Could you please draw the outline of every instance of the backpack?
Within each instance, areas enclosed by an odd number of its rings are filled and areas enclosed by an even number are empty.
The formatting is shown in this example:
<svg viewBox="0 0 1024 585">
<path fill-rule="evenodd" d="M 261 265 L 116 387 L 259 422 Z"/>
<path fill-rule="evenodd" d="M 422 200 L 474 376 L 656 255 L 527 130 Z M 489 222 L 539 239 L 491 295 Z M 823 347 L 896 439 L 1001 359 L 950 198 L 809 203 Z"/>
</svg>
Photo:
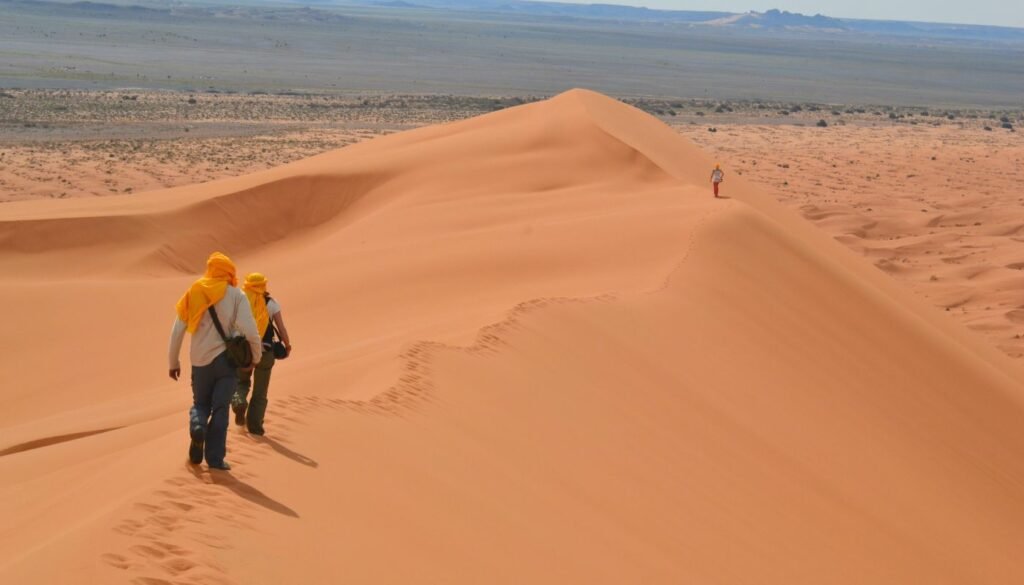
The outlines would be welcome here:
<svg viewBox="0 0 1024 585">
<path fill-rule="evenodd" d="M 274 324 L 272 315 L 263 339 L 264 347 L 269 346 L 276 360 L 281 360 L 286 359 L 289 355 L 289 351 L 282 341 L 280 341 L 280 335 Z M 273 300 L 269 293 L 265 293 L 264 298 L 265 302 L 268 303 Z M 274 339 L 276 336 L 277 340 Z"/>
</svg>

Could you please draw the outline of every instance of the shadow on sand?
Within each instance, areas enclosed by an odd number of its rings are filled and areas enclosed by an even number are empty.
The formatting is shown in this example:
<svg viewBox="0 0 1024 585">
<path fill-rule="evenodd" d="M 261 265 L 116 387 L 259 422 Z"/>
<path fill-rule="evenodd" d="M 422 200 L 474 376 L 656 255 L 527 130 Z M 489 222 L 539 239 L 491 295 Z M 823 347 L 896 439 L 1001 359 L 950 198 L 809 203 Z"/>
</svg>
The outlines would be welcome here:
<svg viewBox="0 0 1024 585">
<path fill-rule="evenodd" d="M 292 450 L 278 441 L 266 436 L 249 435 L 250 440 L 256 443 L 268 444 L 274 451 L 294 461 L 312 468 L 316 468 L 320 465 L 316 461 L 306 456 Z"/>
<path fill-rule="evenodd" d="M 186 467 L 191 474 L 205 483 L 223 486 L 230 490 L 242 498 L 275 512 L 299 519 L 299 514 L 288 506 L 273 499 L 254 487 L 240 480 L 229 472 L 216 470 L 209 470 L 201 466 L 186 463 Z"/>
</svg>

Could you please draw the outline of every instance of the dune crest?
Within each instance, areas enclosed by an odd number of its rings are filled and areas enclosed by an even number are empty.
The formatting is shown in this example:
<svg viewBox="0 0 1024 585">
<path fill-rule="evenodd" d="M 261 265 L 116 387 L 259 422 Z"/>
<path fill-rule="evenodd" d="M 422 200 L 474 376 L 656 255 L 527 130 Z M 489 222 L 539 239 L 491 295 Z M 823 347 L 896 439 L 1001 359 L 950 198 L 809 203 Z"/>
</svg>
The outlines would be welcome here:
<svg viewBox="0 0 1024 585">
<path fill-rule="evenodd" d="M 598 94 L 576 89 L 549 100 L 443 126 L 384 137 L 255 175 L 127 198 L 8 204 L 0 228 L 0 268 L 12 276 L 0 300 L 27 309 L 12 316 L 12 326 L 25 337 L 2 358 L 17 366 L 0 420 L 0 496 L 7 525 L 0 534 L 0 577 L 11 582 L 53 582 L 75 566 L 77 582 L 442 582 L 1005 583 L 1024 579 L 1017 557 L 1024 535 L 1024 398 L 1018 366 L 741 179 L 729 178 L 726 200 L 712 200 L 706 180 L 713 160 L 651 116 Z M 234 255 L 242 269 L 265 272 L 284 306 L 298 351 L 275 370 L 266 439 L 231 432 L 228 452 L 237 469 L 226 477 L 182 464 L 187 386 L 163 381 L 163 347 L 174 301 L 211 247 Z M 61 337 L 38 325 L 43 314 L 60 323 Z M 101 339 L 100 351 L 82 351 L 83 339 Z"/>
</svg>

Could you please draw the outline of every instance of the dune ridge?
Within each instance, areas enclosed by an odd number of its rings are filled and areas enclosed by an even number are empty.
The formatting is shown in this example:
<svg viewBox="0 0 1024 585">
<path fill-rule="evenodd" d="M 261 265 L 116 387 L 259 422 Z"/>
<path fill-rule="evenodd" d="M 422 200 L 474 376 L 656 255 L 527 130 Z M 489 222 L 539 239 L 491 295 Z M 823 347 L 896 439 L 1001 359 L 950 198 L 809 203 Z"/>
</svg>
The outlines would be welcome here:
<svg viewBox="0 0 1024 585">
<path fill-rule="evenodd" d="M 49 582 L 74 569 L 79 583 L 274 583 L 288 581 L 493 582 L 966 583 L 1013 583 L 1024 575 L 1015 555 L 1024 539 L 1024 404 L 1019 367 L 944 315 L 924 306 L 871 266 L 739 178 L 730 181 L 730 200 L 712 200 L 705 182 L 711 159 L 657 120 L 602 95 L 576 90 L 545 102 L 375 140 L 255 175 L 131 198 L 14 207 L 4 225 L 49 220 L 71 233 L 82 219 L 95 222 L 91 249 L 79 249 L 74 232 L 53 250 L 0 247 L 0 268 L 32 267 L 0 292 L 4 303 L 56 308 L 64 331 L 101 332 L 111 353 L 83 353 L 80 337 L 59 338 L 46 357 L 30 350 L 50 338 L 31 310 L 12 318 L 25 343 L 2 355 L 23 368 L 6 391 L 0 450 L 98 428 L 120 428 L 0 456 L 0 499 L 8 525 L 0 534 L 0 575 L 15 582 Z M 185 466 L 182 439 L 187 389 L 157 380 L 171 304 L 205 254 L 202 245 L 221 245 L 244 266 L 260 267 L 283 302 L 298 350 L 275 370 L 267 438 L 231 432 L 228 449 L 237 469 L 227 476 Z M 218 232 L 204 205 L 245 205 L 265 198 L 291 218 L 255 244 L 239 241 L 245 230 Z M 60 303 L 69 293 L 88 307 L 124 290 L 114 328 L 108 312 L 84 312 Z M 160 236 L 184 218 L 207 240 L 164 243 Z M 107 234 L 112 216 L 153 224 L 153 233 Z M 305 176 L 320 182 L 297 196 L 279 189 Z M 52 276 L 71 253 L 83 263 L 58 280 Z M 374 177 L 353 197 L 346 177 Z M 53 359 L 71 365 L 72 373 L 44 368 Z M 115 251 L 98 260 L 96 247 Z"/>
<path fill-rule="evenodd" d="M 703 127 L 676 126 L 681 132 L 721 158 L 732 174 L 741 174 L 863 256 L 932 304 L 986 337 L 994 345 L 1014 359 L 1024 355 L 1020 329 L 1013 319 L 1024 284 L 1017 267 L 1023 257 L 1018 236 L 1014 235 L 1021 224 L 1019 185 L 1024 174 L 1024 152 L 1014 132 L 985 131 L 986 122 L 960 121 L 949 126 L 918 122 L 909 124 L 831 125 L 826 129 L 814 127 L 742 126 L 708 134 Z"/>
<path fill-rule="evenodd" d="M 368 157 L 360 144 L 265 171 L 195 186 L 174 188 L 141 197 L 124 195 L 72 202 L 15 202 L 5 207 L 5 220 L 0 222 L 0 242 L 9 251 L 33 254 L 60 250 L 66 253 L 101 246 L 106 253 L 128 246 L 145 248 L 175 269 L 189 271 L 212 248 L 231 249 L 243 254 L 289 236 L 307 234 L 310 229 L 338 218 L 355 204 L 371 198 L 378 207 L 409 196 L 410 186 L 427 174 L 434 189 L 466 190 L 466 186 L 432 172 L 430 166 L 442 155 L 448 135 L 460 134 L 455 146 L 464 149 L 466 141 L 476 141 L 490 150 L 477 158 L 480 166 L 505 166 L 513 162 L 551 165 L 545 150 L 565 150 L 576 140 L 591 142 L 594 147 L 584 154 L 607 157 L 617 172 L 630 171 L 639 175 L 634 179 L 646 181 L 661 170 L 654 162 L 588 115 L 586 104 L 565 105 L 558 112 L 550 112 L 544 125 L 504 134 L 513 144 L 491 140 L 517 124 L 517 116 L 497 113 L 487 117 L 483 126 L 477 118 L 444 126 L 443 135 L 435 126 L 414 130 L 397 137 L 380 137 Z M 530 192 L 541 193 L 566 187 L 550 180 L 549 176 L 533 184 L 525 177 Z M 27 262 L 11 274 L 37 277 Z M 347 216 L 348 221 L 357 221 L 371 210 Z M 378 149 L 390 149 L 388 158 L 375 155 Z"/>
</svg>

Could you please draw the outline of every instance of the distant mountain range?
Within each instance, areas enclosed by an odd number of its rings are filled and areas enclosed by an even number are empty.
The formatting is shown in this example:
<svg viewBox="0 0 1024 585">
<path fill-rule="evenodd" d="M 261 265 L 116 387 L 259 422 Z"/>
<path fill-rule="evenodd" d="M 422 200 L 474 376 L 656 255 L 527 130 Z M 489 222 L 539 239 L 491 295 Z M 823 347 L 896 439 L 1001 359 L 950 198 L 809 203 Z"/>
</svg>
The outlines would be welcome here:
<svg viewBox="0 0 1024 585">
<path fill-rule="evenodd" d="M 774 9 L 763 12 L 733 13 L 729 12 L 668 10 L 610 4 L 584 4 L 523 0 L 318 0 L 319 4 L 347 3 L 403 9 L 435 9 L 587 19 L 681 23 L 696 26 L 712 26 L 751 30 L 779 30 L 864 33 L 869 34 L 984 41 L 1024 41 L 1024 28 L 900 21 L 886 21 L 834 18 L 818 14 L 812 16 Z"/>
<path fill-rule="evenodd" d="M 808 16 L 801 14 L 773 9 L 763 13 L 753 12 L 732 15 L 714 20 L 705 21 L 705 24 L 723 26 L 731 26 L 755 28 L 805 28 L 829 30 L 845 30 L 849 28 L 842 20 L 821 15 Z"/>
</svg>

